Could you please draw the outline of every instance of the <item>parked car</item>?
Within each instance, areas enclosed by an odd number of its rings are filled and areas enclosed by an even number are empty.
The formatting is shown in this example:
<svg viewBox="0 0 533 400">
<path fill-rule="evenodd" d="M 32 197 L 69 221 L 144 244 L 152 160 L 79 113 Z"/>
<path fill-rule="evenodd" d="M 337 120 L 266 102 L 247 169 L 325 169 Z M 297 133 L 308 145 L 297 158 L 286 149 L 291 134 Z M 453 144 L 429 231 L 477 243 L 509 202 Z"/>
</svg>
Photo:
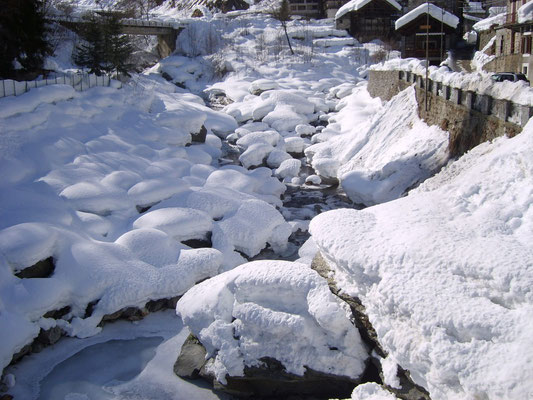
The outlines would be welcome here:
<svg viewBox="0 0 533 400">
<path fill-rule="evenodd" d="M 524 81 L 528 83 L 529 83 L 529 81 L 524 74 L 520 73 L 506 72 L 499 72 L 501 73 L 496 73 L 491 76 L 492 80 L 496 82 L 511 81 L 511 82 Z"/>
</svg>

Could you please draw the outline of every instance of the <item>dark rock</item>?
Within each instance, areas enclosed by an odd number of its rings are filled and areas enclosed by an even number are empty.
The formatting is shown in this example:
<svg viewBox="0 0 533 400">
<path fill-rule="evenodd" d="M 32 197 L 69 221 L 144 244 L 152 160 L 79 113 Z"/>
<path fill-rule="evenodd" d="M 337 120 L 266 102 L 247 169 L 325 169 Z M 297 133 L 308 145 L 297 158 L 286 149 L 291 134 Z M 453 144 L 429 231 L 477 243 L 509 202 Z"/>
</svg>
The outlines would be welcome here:
<svg viewBox="0 0 533 400">
<path fill-rule="evenodd" d="M 212 246 L 212 240 L 211 242 L 212 233 L 208 232 L 205 239 L 192 239 L 181 241 L 183 244 L 192 248 L 211 248 Z"/>
<path fill-rule="evenodd" d="M 14 399 L 12 395 L 6 394 L 0 396 L 0 400 L 12 400 Z"/>
<path fill-rule="evenodd" d="M 86 318 L 90 317 L 93 313 L 94 309 L 96 305 L 99 301 L 99 299 L 97 299 L 87 304 L 86 310 L 85 311 L 84 318 Z"/>
<path fill-rule="evenodd" d="M 57 342 L 65 332 L 61 328 L 56 326 L 47 330 L 41 330 L 38 336 L 31 345 L 31 351 L 34 353 L 38 353 L 47 347 Z"/>
<path fill-rule="evenodd" d="M 12 357 L 11 363 L 15 363 L 19 361 L 26 355 L 32 352 L 32 348 L 31 344 L 27 344 L 29 345 L 25 345 L 19 352 L 15 353 Z"/>
<path fill-rule="evenodd" d="M 146 303 L 145 308 L 148 313 L 156 312 L 165 309 L 175 309 L 176 307 L 177 302 L 181 297 L 182 296 L 177 296 L 168 299 L 150 300 L 150 301 Z"/>
<path fill-rule="evenodd" d="M 266 357 L 260 360 L 264 365 L 257 367 L 245 367 L 243 377 L 226 376 L 227 384 L 223 385 L 207 372 L 205 366 L 210 363 L 212 359 L 205 361 L 206 350 L 196 337 L 190 335 L 182 346 L 180 354 L 174 366 L 175 374 L 185 379 L 193 379 L 202 378 L 210 382 L 215 390 L 219 390 L 240 398 L 271 399 L 289 398 L 291 396 L 308 398 L 312 397 L 317 399 L 324 398 L 348 398 L 359 381 L 346 377 L 332 375 L 308 369 L 302 377 L 287 372 L 281 362 L 272 358 Z"/>
<path fill-rule="evenodd" d="M 47 259 L 39 261 L 35 264 L 20 271 L 14 274 L 19 278 L 23 279 L 34 278 L 46 278 L 52 275 L 54 271 L 55 267 L 54 262 L 52 257 L 47 258 Z"/>
<path fill-rule="evenodd" d="M 182 346 L 180 354 L 174 366 L 174 373 L 178 376 L 185 379 L 195 379 L 199 378 L 200 371 L 206 362 L 206 351 L 203 345 L 199 342 L 197 338 L 190 334 Z"/>
<path fill-rule="evenodd" d="M 207 132 L 207 130 L 203 124 L 199 132 L 195 133 L 192 134 L 192 142 L 195 143 L 205 143 Z"/>
<path fill-rule="evenodd" d="M 332 293 L 339 297 L 349 305 L 354 317 L 354 322 L 359 331 L 362 339 L 374 350 L 382 357 L 386 357 L 386 354 L 379 343 L 375 330 L 367 317 L 365 308 L 358 298 L 349 296 L 339 290 L 334 279 L 334 275 L 326 262 L 320 253 L 317 253 L 311 264 L 311 268 L 328 281 L 328 284 Z"/>
<path fill-rule="evenodd" d="M 127 307 L 110 314 L 106 314 L 102 319 L 101 324 L 108 321 L 113 321 L 119 319 L 126 319 L 130 321 L 138 321 L 144 318 L 147 314 L 147 312 L 136 307 Z"/>
<path fill-rule="evenodd" d="M 354 388 L 359 381 L 346 377 L 331 375 L 309 369 L 301 376 L 288 373 L 280 362 L 271 358 L 266 357 L 261 359 L 263 366 L 257 367 L 245 367 L 244 377 L 226 377 L 227 385 L 219 387 L 215 384 L 215 389 L 219 389 L 238 397 L 272 399 L 277 399 L 295 396 L 307 398 L 311 397 L 319 399 L 342 398 L 349 398 Z"/>
<path fill-rule="evenodd" d="M 58 310 L 53 310 L 48 312 L 43 315 L 43 318 L 45 318 L 60 319 L 71 311 L 71 307 L 70 306 L 66 306 Z"/>
</svg>

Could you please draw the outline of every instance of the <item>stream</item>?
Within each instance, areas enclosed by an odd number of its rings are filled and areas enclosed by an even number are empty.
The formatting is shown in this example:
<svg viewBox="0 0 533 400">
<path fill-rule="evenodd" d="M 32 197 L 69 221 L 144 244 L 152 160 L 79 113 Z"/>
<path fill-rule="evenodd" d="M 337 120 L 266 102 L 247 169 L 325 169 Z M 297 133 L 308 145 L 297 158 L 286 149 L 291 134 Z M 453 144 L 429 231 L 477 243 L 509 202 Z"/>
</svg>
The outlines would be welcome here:
<svg viewBox="0 0 533 400">
<path fill-rule="evenodd" d="M 64 338 L 40 353 L 27 356 L 19 363 L 9 367 L 6 373 L 16 377 L 17 383 L 11 391 L 15 399 L 65 400 L 156 399 L 182 400 L 197 399 L 231 399 L 229 395 L 213 392 L 204 381 L 190 383 L 173 374 L 173 364 L 188 333 L 172 309 L 148 315 L 140 322 L 119 321 L 105 326 L 99 335 L 86 339 Z M 363 208 L 352 203 L 338 185 L 310 185 L 289 183 L 282 199 L 283 205 L 279 210 L 288 222 L 294 225 L 293 233 L 290 237 L 288 252 L 279 256 L 268 247 L 252 259 L 279 259 L 294 261 L 301 257 L 297 252 L 310 236 L 307 230 L 310 219 L 321 213 L 340 208 Z M 239 165 L 240 148 L 224 141 L 220 165 L 232 164 Z M 314 173 L 303 156 L 300 181 L 305 183 L 305 178 Z"/>
</svg>

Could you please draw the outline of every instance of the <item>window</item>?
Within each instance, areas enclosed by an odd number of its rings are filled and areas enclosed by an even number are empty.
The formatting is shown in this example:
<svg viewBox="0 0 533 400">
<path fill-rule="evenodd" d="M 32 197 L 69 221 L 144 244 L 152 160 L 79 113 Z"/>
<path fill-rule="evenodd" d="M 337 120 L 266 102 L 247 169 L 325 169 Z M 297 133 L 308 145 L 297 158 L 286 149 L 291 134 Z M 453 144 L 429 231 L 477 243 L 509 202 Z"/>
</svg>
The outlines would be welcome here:
<svg viewBox="0 0 533 400">
<path fill-rule="evenodd" d="M 527 35 L 522 37 L 521 49 L 521 53 L 524 54 L 531 54 L 531 36 L 529 35 Z"/>
</svg>

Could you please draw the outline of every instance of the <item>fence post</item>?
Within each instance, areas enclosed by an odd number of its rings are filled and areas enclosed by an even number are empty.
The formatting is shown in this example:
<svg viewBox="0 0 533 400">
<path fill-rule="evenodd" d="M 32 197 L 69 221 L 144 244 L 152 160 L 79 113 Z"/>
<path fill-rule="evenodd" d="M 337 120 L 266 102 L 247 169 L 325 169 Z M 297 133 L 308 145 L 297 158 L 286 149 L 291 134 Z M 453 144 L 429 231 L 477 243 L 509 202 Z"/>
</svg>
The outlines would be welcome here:
<svg viewBox="0 0 533 400">
<path fill-rule="evenodd" d="M 5 86 L 5 82 L 6 81 L 2 80 L 3 93 L 3 97 L 6 97 Z"/>
<path fill-rule="evenodd" d="M 16 87 L 15 82 L 16 81 L 12 80 L 13 84 L 13 92 L 15 97 L 17 96 L 16 91 Z"/>
</svg>

